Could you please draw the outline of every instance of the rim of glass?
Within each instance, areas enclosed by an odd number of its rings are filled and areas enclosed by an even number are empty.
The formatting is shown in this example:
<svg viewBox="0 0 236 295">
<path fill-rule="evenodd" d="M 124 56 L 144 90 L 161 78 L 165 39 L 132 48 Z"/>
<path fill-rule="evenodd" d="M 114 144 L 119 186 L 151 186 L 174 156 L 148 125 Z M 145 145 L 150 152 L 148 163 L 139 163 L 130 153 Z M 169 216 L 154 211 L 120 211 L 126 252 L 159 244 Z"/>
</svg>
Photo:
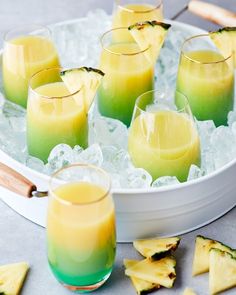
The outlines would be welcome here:
<svg viewBox="0 0 236 295">
<path fill-rule="evenodd" d="M 51 175 L 49 182 L 49 196 L 51 196 L 59 202 L 65 204 L 65 205 L 76 206 L 80 206 L 78 207 L 92 205 L 98 203 L 104 199 L 108 196 L 111 190 L 111 178 L 107 172 L 99 167 L 95 166 L 96 165 L 84 164 L 72 164 L 58 170 Z M 108 185 L 106 189 L 104 194 L 100 197 L 94 201 L 80 203 L 78 202 L 71 202 L 60 198 L 53 192 L 52 188 L 52 184 L 53 180 L 57 177 L 55 176 L 59 174 L 63 171 L 74 167 L 79 167 L 84 168 L 82 167 L 91 168 L 101 173 L 106 177 L 108 181 Z"/>
<path fill-rule="evenodd" d="M 79 89 L 72 93 L 68 95 L 60 96 L 49 96 L 43 95 L 39 93 L 32 88 L 32 81 L 35 77 L 36 76 L 41 73 L 52 70 L 58 70 L 59 72 L 63 69 L 59 67 L 54 67 L 52 68 L 47 68 L 39 71 L 32 75 L 29 81 L 29 90 L 34 93 L 34 94 L 46 99 L 59 99 L 68 98 L 77 94 L 82 90 L 83 86 Z M 45 85 L 49 83 L 46 83 L 42 85 Z"/>
<path fill-rule="evenodd" d="M 31 34 L 29 33 L 37 32 L 37 30 L 45 30 L 48 34 L 50 38 L 51 36 L 51 30 L 46 26 L 34 24 L 24 24 L 17 26 L 17 28 L 14 28 L 6 32 L 3 37 L 3 41 L 10 44 L 12 39 L 7 39 L 8 35 L 9 35 L 14 32 L 20 31 L 28 28 L 29 30 L 27 33 L 23 34 L 18 34 L 19 38 L 21 36 L 27 36 Z M 20 45 L 15 45 L 18 46 L 22 46 Z M 32 29 L 31 31 L 30 29 L 31 27 Z"/>
<path fill-rule="evenodd" d="M 162 92 L 156 89 L 152 90 L 151 90 L 144 93 L 137 97 L 135 104 L 135 108 L 136 108 L 142 113 L 153 113 L 153 112 L 142 109 L 138 104 L 143 97 L 148 94 L 153 93 L 164 93 L 165 95 L 165 92 Z M 184 97 L 185 102 L 184 106 L 180 109 L 175 110 L 171 110 L 177 113 L 179 113 L 183 112 L 186 108 L 187 107 L 191 108 L 190 107 L 189 101 L 186 95 L 178 91 L 173 92 L 179 94 L 183 97 Z"/>
<path fill-rule="evenodd" d="M 207 34 L 202 34 L 196 35 L 186 39 L 182 45 L 181 49 L 181 53 L 184 57 L 192 62 L 199 64 L 208 65 L 212 64 L 216 64 L 221 63 L 226 61 L 232 57 L 233 57 L 233 52 L 231 52 L 231 54 L 229 56 L 218 61 L 208 62 L 204 62 L 198 61 L 188 56 L 184 50 L 184 46 L 190 41 L 197 38 L 204 37 L 209 37 L 210 39 L 210 35 L 209 33 Z"/>
<path fill-rule="evenodd" d="M 121 53 L 113 51 L 107 48 L 108 47 L 104 45 L 104 39 L 106 36 L 114 31 L 124 29 L 128 31 L 128 27 L 117 27 L 119 28 L 114 28 L 109 30 L 104 33 L 103 34 L 100 39 L 101 45 L 103 49 L 112 54 L 120 56 L 134 56 L 145 52 L 151 48 L 151 45 L 150 45 L 146 48 L 143 50 L 140 49 L 139 51 L 132 53 Z M 128 44 L 136 44 L 138 45 L 136 41 L 133 42 Z"/>
<path fill-rule="evenodd" d="M 115 0 L 116 3 L 119 8 L 123 10 L 131 13 L 140 14 L 153 12 L 154 10 L 158 9 L 162 6 L 163 2 L 162 0 L 157 1 L 158 3 L 157 5 L 150 9 L 142 11 L 134 10 L 135 9 L 130 9 L 121 4 L 120 5 L 120 0 Z"/>
</svg>

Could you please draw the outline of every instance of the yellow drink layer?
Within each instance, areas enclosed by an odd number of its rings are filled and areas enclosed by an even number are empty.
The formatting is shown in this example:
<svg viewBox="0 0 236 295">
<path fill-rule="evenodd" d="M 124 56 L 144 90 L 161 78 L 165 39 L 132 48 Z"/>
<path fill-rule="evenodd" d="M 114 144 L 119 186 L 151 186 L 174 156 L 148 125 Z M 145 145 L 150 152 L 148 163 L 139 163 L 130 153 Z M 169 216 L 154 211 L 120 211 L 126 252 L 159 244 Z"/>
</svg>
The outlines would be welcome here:
<svg viewBox="0 0 236 295">
<path fill-rule="evenodd" d="M 44 85 L 37 88 L 32 93 L 31 91 L 27 109 L 27 134 L 28 148 L 30 155 L 37 157 L 46 162 L 50 152 L 57 144 L 63 143 L 68 144 L 71 146 L 80 145 L 85 148 L 87 147 L 88 133 L 87 115 L 82 100 L 76 100 L 76 96 L 72 97 L 63 82 L 57 82 Z"/>
<path fill-rule="evenodd" d="M 88 285 L 103 279 L 111 270 L 114 262 L 116 242 L 115 235 L 115 227 L 114 206 L 110 195 L 106 196 L 106 191 L 101 187 L 90 183 L 83 182 L 79 183 L 73 183 L 61 185 L 51 193 L 56 197 L 52 196 L 49 201 L 47 230 L 48 240 L 48 257 L 51 268 L 57 278 L 65 283 L 73 285 Z"/>
<path fill-rule="evenodd" d="M 129 126 L 133 111 L 135 102 L 138 96 L 145 92 L 153 89 L 154 79 L 154 65 L 147 60 L 144 54 L 139 54 L 140 50 L 137 44 L 133 43 L 118 43 L 110 46 L 102 52 L 100 63 L 100 69 L 106 73 L 104 77 L 98 93 L 98 104 L 100 113 L 105 116 L 121 120 L 124 123 Z M 126 52 L 126 55 L 121 54 Z"/>
<path fill-rule="evenodd" d="M 28 83 L 31 76 L 37 72 L 43 69 L 59 66 L 59 61 L 58 57 L 57 52 L 52 42 L 48 39 L 44 37 L 35 36 L 25 36 L 14 39 L 6 43 L 4 47 L 3 62 L 3 80 L 5 93 L 7 98 L 12 101 L 25 107 L 26 107 L 28 88 Z"/>
<path fill-rule="evenodd" d="M 161 176 L 176 176 L 181 181 L 186 180 L 190 166 L 193 164 L 199 165 L 200 161 L 200 146 L 198 134 L 192 121 L 188 118 L 186 114 L 177 113 L 173 111 L 159 111 L 155 113 L 144 113 L 137 117 L 133 122 L 130 130 L 129 139 L 129 152 L 132 160 L 135 166 L 144 168 L 151 174 L 154 180 Z"/>
<path fill-rule="evenodd" d="M 63 82 L 57 82 L 53 83 L 47 84 L 37 87 L 34 91 L 38 93 L 39 95 L 47 97 L 52 99 L 58 97 L 58 98 L 66 96 L 70 96 L 71 94 Z M 49 105 L 45 106 L 44 104 L 44 108 L 45 110 L 48 106 Z"/>
<path fill-rule="evenodd" d="M 49 225 L 48 232 L 54 243 L 58 243 L 61 247 L 65 246 L 76 251 L 80 250 L 87 251 L 92 248 L 104 246 L 111 237 L 111 233 L 114 233 L 114 207 L 109 196 L 107 199 L 106 193 L 102 187 L 84 182 L 79 183 L 72 183 L 63 185 L 56 189 L 53 193 L 60 200 L 74 204 L 76 206 L 66 205 L 55 199 L 51 199 L 48 219 Z M 106 197 L 102 201 L 98 202 L 102 197 Z"/>
<path fill-rule="evenodd" d="M 120 8 L 119 6 L 118 6 L 113 18 L 112 28 L 116 28 L 123 27 L 128 27 L 138 22 L 151 21 L 153 20 L 162 21 L 163 19 L 162 7 L 156 8 L 155 6 L 147 4 L 128 4 Z M 115 32 L 114 37 L 115 40 L 126 41 L 134 40 L 133 39 L 129 33 L 119 32 Z"/>
</svg>

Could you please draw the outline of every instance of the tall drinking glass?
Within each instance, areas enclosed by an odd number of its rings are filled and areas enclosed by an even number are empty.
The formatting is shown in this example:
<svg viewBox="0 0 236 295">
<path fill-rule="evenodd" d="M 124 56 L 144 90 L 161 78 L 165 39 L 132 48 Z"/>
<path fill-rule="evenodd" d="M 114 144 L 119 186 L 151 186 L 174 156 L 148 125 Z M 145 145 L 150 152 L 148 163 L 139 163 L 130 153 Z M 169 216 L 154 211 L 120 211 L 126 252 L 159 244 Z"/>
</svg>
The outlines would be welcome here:
<svg viewBox="0 0 236 295">
<path fill-rule="evenodd" d="M 20 26 L 6 34 L 4 39 L 3 62 L 3 82 L 6 98 L 24 107 L 27 105 L 28 85 L 30 77 L 37 72 L 43 69 L 59 66 L 59 58 L 55 47 L 51 40 L 49 29 L 38 25 L 32 25 L 30 26 Z"/>
<path fill-rule="evenodd" d="M 198 133 L 187 98 L 180 93 L 177 93 L 181 107 L 179 108 L 175 105 L 174 100 L 169 98 L 165 94 L 158 91 L 150 91 L 140 96 L 136 102 L 132 121 L 129 133 L 128 148 L 133 164 L 137 167 L 143 168 L 151 174 L 154 180 L 162 176 L 176 176 L 181 181 L 186 181 L 188 174 L 191 164 L 200 165 L 200 143 Z"/>
<path fill-rule="evenodd" d="M 114 8 L 113 13 L 113 18 L 112 27 L 115 28 L 124 27 L 128 27 L 138 22 L 150 21 L 154 20 L 159 21 L 163 21 L 163 9 L 162 0 L 115 0 Z M 118 31 L 120 32 L 116 32 L 116 39 L 122 39 L 128 41 L 132 40 L 132 37 L 126 32 Z"/>
<path fill-rule="evenodd" d="M 70 145 L 72 147 L 79 145 L 84 148 L 86 148 L 88 144 L 88 123 L 86 106 L 84 104 L 80 96 L 80 88 L 75 93 L 71 94 L 66 87 L 60 76 L 60 68 L 50 68 L 37 73 L 30 79 L 29 95 L 27 109 L 27 142 L 29 154 L 46 162 L 50 152 L 56 145 L 63 143 Z"/>
<path fill-rule="evenodd" d="M 73 165 L 60 170 L 53 175 L 50 182 L 49 199 L 47 223 L 47 231 L 48 259 L 50 267 L 55 277 L 67 288 L 78 293 L 93 291 L 102 285 L 108 278 L 111 274 L 115 258 L 116 241 L 114 205 L 110 189 L 110 178 L 106 172 L 94 166 L 86 165 Z"/>
<path fill-rule="evenodd" d="M 177 90 L 185 94 L 188 98 L 194 116 L 199 120 L 213 120 L 216 126 L 222 125 L 226 125 L 228 112 L 233 109 L 234 101 L 234 67 L 233 52 L 226 59 L 221 55 L 211 40 L 208 34 L 202 34 L 204 35 L 195 36 L 185 41 L 182 47 L 177 80 Z M 176 103 L 178 104 L 178 99 L 176 99 Z"/>
<path fill-rule="evenodd" d="M 131 119 L 136 98 L 143 93 L 154 88 L 154 63 L 153 63 L 147 59 L 145 53 L 151 48 L 149 47 L 141 51 L 136 41 L 128 42 L 125 41 L 121 42 L 116 42 L 113 37 L 117 32 L 126 32 L 130 34 L 127 28 L 117 28 L 119 29 L 114 29 L 107 32 L 102 36 L 101 42 L 103 48 L 100 60 L 100 68 L 105 74 L 102 83 L 98 92 L 98 107 L 101 114 L 107 117 L 118 119 L 128 126 L 130 125 Z"/>
</svg>

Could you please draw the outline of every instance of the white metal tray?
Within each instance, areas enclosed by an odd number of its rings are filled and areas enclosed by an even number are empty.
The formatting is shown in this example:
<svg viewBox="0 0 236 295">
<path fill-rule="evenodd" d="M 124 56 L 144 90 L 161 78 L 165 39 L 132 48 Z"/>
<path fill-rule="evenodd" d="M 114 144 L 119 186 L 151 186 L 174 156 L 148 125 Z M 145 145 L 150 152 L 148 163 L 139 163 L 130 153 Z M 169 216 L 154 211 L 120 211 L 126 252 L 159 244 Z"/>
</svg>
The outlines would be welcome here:
<svg viewBox="0 0 236 295">
<path fill-rule="evenodd" d="M 227 165 L 211 174 L 189 182 L 168 187 L 154 189 L 124 189 L 113 191 L 116 210 L 117 228 L 117 236 L 119 242 L 129 242 L 135 239 L 154 236 L 168 236 L 180 234 L 190 231 L 207 224 L 218 218 L 234 207 L 236 203 L 236 183 L 235 179 L 236 171 L 236 159 Z M 17 212 L 28 219 L 42 226 L 45 226 L 47 206 L 47 198 L 39 199 L 25 199 L 1 187 L 0 188 L 0 198 L 7 204 Z M 28 178 L 37 185 L 39 190 L 48 190 L 49 176 L 37 172 L 27 167 L 13 159 L 4 152 L 0 150 L 0 161 L 14 169 Z M 171 22 L 176 29 L 187 31 L 194 35 L 204 32 L 196 27 L 177 22 Z M 74 20 L 56 24 L 57 27 L 61 25 L 70 24 L 79 20 Z"/>
</svg>

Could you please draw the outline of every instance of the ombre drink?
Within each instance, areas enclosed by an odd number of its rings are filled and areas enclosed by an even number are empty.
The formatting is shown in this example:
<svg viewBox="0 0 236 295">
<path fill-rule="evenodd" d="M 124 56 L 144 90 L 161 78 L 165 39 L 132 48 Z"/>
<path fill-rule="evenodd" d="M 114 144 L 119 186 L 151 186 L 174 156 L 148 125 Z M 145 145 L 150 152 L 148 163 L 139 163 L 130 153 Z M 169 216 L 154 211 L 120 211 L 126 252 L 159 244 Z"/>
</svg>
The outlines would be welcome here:
<svg viewBox="0 0 236 295">
<path fill-rule="evenodd" d="M 80 292 L 91 291 L 97 288 L 105 282 L 109 276 L 112 270 L 115 257 L 116 240 L 114 206 L 109 189 L 110 189 L 109 179 L 105 172 L 92 166 L 82 165 L 76 165 L 63 169 L 55 174 L 52 180 L 50 194 L 48 212 L 47 230 L 48 248 L 48 259 L 51 270 L 57 279 L 70 290 Z"/>
</svg>

